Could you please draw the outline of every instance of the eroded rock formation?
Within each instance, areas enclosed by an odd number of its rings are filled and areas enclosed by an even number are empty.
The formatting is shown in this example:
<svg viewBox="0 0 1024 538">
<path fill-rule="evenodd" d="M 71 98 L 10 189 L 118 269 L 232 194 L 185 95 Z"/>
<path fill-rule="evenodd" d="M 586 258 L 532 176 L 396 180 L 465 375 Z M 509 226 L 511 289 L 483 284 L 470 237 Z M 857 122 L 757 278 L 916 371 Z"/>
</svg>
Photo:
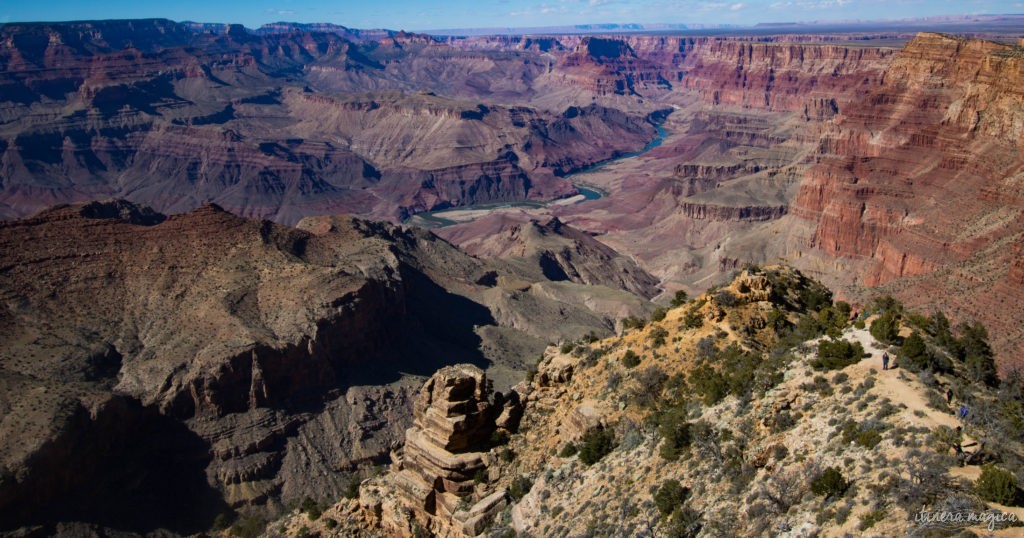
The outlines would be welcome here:
<svg viewBox="0 0 1024 538">
<path fill-rule="evenodd" d="M 411 534 L 413 528 L 421 527 L 438 536 L 476 536 L 489 524 L 495 513 L 506 506 L 505 489 L 487 490 L 488 469 L 495 460 L 494 452 L 488 452 L 497 431 L 506 437 L 516 429 L 523 410 L 519 395 L 513 391 L 508 398 L 496 393 L 492 403 L 489 384 L 483 371 L 471 365 L 462 364 L 443 368 L 435 373 L 420 390 L 415 403 L 413 426 L 406 431 L 404 447 L 395 455 L 391 474 L 364 484 L 360 503 L 376 524 L 389 533 Z"/>
</svg>

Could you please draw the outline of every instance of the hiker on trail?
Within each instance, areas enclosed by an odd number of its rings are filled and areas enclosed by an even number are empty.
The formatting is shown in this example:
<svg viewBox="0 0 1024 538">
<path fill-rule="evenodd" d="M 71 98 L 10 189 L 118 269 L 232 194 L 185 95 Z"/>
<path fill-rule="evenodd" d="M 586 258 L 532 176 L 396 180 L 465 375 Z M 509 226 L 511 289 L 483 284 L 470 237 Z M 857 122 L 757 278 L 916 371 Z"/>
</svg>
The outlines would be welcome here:
<svg viewBox="0 0 1024 538">
<path fill-rule="evenodd" d="M 882 359 L 883 370 L 888 370 L 889 364 L 889 356 L 887 352 L 883 352 Z"/>
<path fill-rule="evenodd" d="M 965 420 L 969 412 L 968 408 L 966 404 L 962 404 L 959 410 L 959 417 L 961 420 Z"/>
<path fill-rule="evenodd" d="M 952 401 L 953 397 L 953 393 L 952 388 L 947 388 L 946 394 L 947 404 L 948 405 L 950 405 Z"/>
</svg>

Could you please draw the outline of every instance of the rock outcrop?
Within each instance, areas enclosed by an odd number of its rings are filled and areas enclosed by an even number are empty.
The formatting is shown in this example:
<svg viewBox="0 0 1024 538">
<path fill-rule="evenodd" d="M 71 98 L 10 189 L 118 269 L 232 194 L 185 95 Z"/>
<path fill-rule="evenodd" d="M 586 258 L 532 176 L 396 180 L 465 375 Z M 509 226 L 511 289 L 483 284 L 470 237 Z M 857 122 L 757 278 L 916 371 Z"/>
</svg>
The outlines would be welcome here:
<svg viewBox="0 0 1024 538">
<path fill-rule="evenodd" d="M 477 536 L 490 523 L 496 513 L 507 505 L 504 489 L 489 491 L 479 484 L 487 482 L 488 468 L 495 460 L 494 454 L 486 451 L 499 428 L 505 437 L 514 432 L 522 412 L 522 402 L 514 391 L 508 399 L 496 393 L 492 403 L 489 384 L 483 371 L 471 365 L 455 365 L 438 370 L 422 387 L 415 402 L 413 426 L 407 430 L 403 449 L 393 457 L 392 473 L 362 486 L 364 490 L 360 503 L 381 528 L 390 533 L 409 534 L 418 526 L 439 537 Z"/>
</svg>

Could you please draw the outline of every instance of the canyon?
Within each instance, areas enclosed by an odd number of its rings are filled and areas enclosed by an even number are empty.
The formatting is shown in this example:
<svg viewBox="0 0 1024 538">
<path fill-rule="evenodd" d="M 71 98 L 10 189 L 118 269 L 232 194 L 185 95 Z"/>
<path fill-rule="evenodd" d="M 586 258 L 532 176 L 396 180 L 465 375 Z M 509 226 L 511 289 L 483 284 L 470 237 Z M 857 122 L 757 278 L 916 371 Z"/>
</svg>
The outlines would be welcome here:
<svg viewBox="0 0 1024 538">
<path fill-rule="evenodd" d="M 627 290 L 619 274 L 550 280 L 520 264 L 489 264 L 467 255 L 429 233 L 350 217 L 309 217 L 294 228 L 239 217 L 213 205 L 169 217 L 122 201 L 52 208 L 29 219 L 0 223 L 0 245 L 5 265 L 0 287 L 4 301 L 0 363 L 3 367 L 2 422 L 4 480 L 0 490 L 5 526 L 39 523 L 44 514 L 58 521 L 126 522 L 120 510 L 134 503 L 94 507 L 87 498 L 146 496 L 148 504 L 129 522 L 134 530 L 153 530 L 169 524 L 173 530 L 192 532 L 205 528 L 222 510 L 286 501 L 318 491 L 317 496 L 339 495 L 356 469 L 379 463 L 408 423 L 407 407 L 418 380 L 456 358 L 486 367 L 500 388 L 511 385 L 550 338 L 576 338 L 586 334 L 611 334 L 619 317 L 648 315 L 653 306 Z M 200 484 L 207 493 L 186 506 L 172 500 L 183 488 Z M 133 483 L 131 477 L 150 464 L 168 466 L 148 482 Z M 136 430 L 151 432 L 153 447 L 134 452 Z M 650 281 L 637 280 L 628 286 L 643 291 Z M 64 470 L 81 466 L 90 472 L 69 474 Z M 599 266 L 582 255 L 575 263 Z M 86 485 L 101 475 L 99 490 Z M 622 260 L 637 276 L 644 272 Z M 576 273 L 566 266 L 558 274 Z"/>
<path fill-rule="evenodd" d="M 749 267 L 782 261 L 825 283 L 857 310 L 888 294 L 921 313 L 944 310 L 953 322 L 983 321 L 1003 375 L 1020 366 L 1024 345 L 1024 190 L 1024 59 L 1021 43 L 938 34 L 433 36 L 321 24 L 276 24 L 261 28 L 151 20 L 0 25 L 0 349 L 0 531 L 27 529 L 40 534 L 204 532 L 221 516 L 273 517 L 307 498 L 333 501 L 388 462 L 400 485 L 376 482 L 373 496 L 337 508 L 353 521 L 411 532 L 410 520 L 447 535 L 475 535 L 506 510 L 521 529 L 541 525 L 478 480 L 501 482 L 526 467 L 499 460 L 491 435 L 519 436 L 514 418 L 531 396 L 571 382 L 570 360 L 548 344 L 610 337 L 660 311 L 679 290 L 695 297 L 748 268 L 746 280 L 729 289 L 757 304 L 764 284 Z M 472 208 L 474 217 L 428 231 L 413 225 L 416 214 Z M 549 394 L 545 404 L 562 412 L 581 407 Z M 519 383 L 539 355 L 544 359 L 536 382 Z M 573 441 L 595 425 L 573 414 Z M 742 320 L 753 334 L 764 329 L 760 311 Z M 705 313 L 716 324 L 726 312 Z"/>
</svg>

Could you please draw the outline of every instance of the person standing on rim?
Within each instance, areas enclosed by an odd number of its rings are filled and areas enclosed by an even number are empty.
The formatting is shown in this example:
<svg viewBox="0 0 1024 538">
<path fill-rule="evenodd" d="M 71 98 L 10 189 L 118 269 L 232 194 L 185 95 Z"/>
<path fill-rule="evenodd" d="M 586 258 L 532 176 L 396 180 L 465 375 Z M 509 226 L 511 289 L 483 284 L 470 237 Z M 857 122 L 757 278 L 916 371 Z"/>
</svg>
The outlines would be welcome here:
<svg viewBox="0 0 1024 538">
<path fill-rule="evenodd" d="M 882 359 L 883 370 L 888 370 L 890 358 L 887 352 L 883 352 Z"/>
</svg>

